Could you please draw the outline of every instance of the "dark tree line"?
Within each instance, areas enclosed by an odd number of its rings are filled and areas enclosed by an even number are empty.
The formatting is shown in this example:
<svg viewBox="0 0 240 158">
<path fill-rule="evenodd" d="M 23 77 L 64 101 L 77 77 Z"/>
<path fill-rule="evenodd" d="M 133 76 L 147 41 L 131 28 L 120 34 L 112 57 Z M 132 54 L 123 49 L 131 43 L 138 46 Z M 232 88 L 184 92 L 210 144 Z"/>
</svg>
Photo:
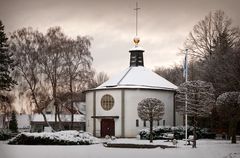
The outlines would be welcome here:
<svg viewBox="0 0 240 158">
<path fill-rule="evenodd" d="M 218 10 L 214 12 L 211 12 L 196 24 L 193 28 L 186 40 L 183 47 L 188 49 L 189 57 L 190 59 L 188 65 L 189 70 L 189 74 L 188 79 L 191 81 L 200 80 L 212 83 L 215 90 L 214 93 L 216 101 L 218 96 L 226 92 L 233 92 L 231 91 L 240 92 L 240 79 L 239 81 L 240 73 L 240 28 L 232 25 L 232 21 L 222 10 Z M 171 68 L 157 68 L 155 72 L 177 85 L 179 85 L 184 82 L 184 78 L 182 77 L 183 67 L 182 65 L 176 65 Z M 230 128 L 230 122 L 228 121 L 222 122 L 222 118 L 224 110 L 219 110 L 218 106 L 215 105 L 210 116 L 210 118 L 206 119 L 211 121 L 207 126 L 217 129 L 218 128 Z M 206 126 L 207 121 L 204 119 L 199 119 L 198 122 L 204 126 Z M 229 103 L 229 106 L 222 106 L 221 109 L 225 107 L 225 110 L 229 110 L 226 108 L 232 108 Z"/>
</svg>

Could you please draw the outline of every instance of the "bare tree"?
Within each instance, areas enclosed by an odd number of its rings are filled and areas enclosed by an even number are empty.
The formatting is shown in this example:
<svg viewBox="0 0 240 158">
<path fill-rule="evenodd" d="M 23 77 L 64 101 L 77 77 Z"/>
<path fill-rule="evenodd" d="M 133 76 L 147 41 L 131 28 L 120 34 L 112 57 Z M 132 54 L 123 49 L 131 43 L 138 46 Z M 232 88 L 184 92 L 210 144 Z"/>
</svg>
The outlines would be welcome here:
<svg viewBox="0 0 240 158">
<path fill-rule="evenodd" d="M 189 53 L 193 62 L 195 67 L 193 72 L 198 76 L 196 79 L 207 81 L 212 83 L 215 89 L 215 95 L 217 96 L 225 92 L 232 91 L 240 91 L 240 82 L 239 78 L 240 74 L 240 64 L 239 60 L 240 56 L 240 34 L 239 27 L 232 26 L 232 20 L 222 11 L 219 10 L 214 12 L 209 13 L 205 18 L 197 23 L 194 27 L 188 38 L 185 42 L 185 48 L 189 48 Z M 223 127 L 227 125 L 227 122 L 218 118 L 217 110 L 215 108 L 211 116 L 211 120 L 215 122 L 211 124 L 215 127 L 218 123 L 218 127 L 222 126 Z M 191 69 L 189 65 L 190 72 L 189 77 L 191 79 Z"/>
<path fill-rule="evenodd" d="M 237 125 L 240 120 L 240 92 L 228 92 L 224 93 L 219 96 L 218 96 L 216 104 L 217 105 L 217 109 L 219 112 L 221 116 L 221 118 L 226 119 L 229 124 L 229 131 L 231 135 L 232 139 L 231 140 L 232 143 L 236 143 L 236 139 Z"/>
<path fill-rule="evenodd" d="M 95 88 L 99 86 L 110 78 L 109 77 L 105 72 L 98 72 L 100 73 L 92 72 L 96 75 L 95 76 L 91 83 L 90 84 L 90 88 Z"/>
<path fill-rule="evenodd" d="M 62 75 L 63 85 L 62 84 L 63 89 L 67 89 L 65 97 L 61 97 L 66 99 L 64 104 L 69 104 L 70 102 L 71 108 L 71 115 L 72 113 L 71 122 L 71 129 L 73 129 L 74 114 L 73 103 L 76 99 L 74 94 L 78 94 L 78 93 L 83 91 L 88 88 L 89 81 L 93 78 L 91 68 L 92 60 L 91 54 L 89 50 L 90 44 L 91 46 L 90 39 L 87 37 L 82 37 L 78 36 L 76 40 L 70 39 L 66 39 L 63 43 L 64 50 L 63 57 L 62 65 L 63 67 L 63 71 Z"/>
<path fill-rule="evenodd" d="M 185 42 L 185 48 L 189 48 L 189 54 L 193 57 L 197 59 L 204 60 L 210 60 L 212 54 L 213 54 L 215 47 L 216 41 L 218 41 L 220 36 L 221 37 L 224 33 L 227 37 L 227 41 L 226 42 L 230 45 L 228 46 L 233 47 L 239 39 L 240 38 L 239 33 L 239 28 L 237 27 L 232 27 L 232 21 L 223 11 L 219 10 L 218 10 L 213 13 L 211 12 L 202 20 L 197 23 L 194 27 L 192 32 L 190 32 L 189 36 Z"/>
<path fill-rule="evenodd" d="M 211 82 L 215 88 L 217 96 L 227 91 L 238 91 L 240 87 L 239 74 L 240 74 L 238 57 L 239 56 L 240 31 L 239 27 L 232 26 L 232 21 L 222 10 L 217 10 L 217 11 L 209 13 L 204 19 L 200 21 L 194 26 L 193 31 L 189 35 L 185 42 L 185 48 L 189 48 L 189 54 L 190 54 L 196 68 L 194 72 L 199 76 L 200 80 Z"/>
<path fill-rule="evenodd" d="M 104 72 L 99 72 L 96 77 L 96 81 L 98 87 L 100 85 L 109 79 L 109 76 Z"/>
<path fill-rule="evenodd" d="M 138 115 L 141 119 L 145 121 L 149 121 L 150 123 L 150 143 L 154 142 L 153 141 L 153 132 L 152 134 L 153 128 L 153 121 L 158 121 L 162 119 L 164 114 L 164 104 L 161 100 L 154 98 L 145 98 L 147 99 L 143 99 L 138 105 Z"/>
<path fill-rule="evenodd" d="M 212 109 L 215 102 L 214 95 L 214 89 L 211 83 L 206 82 L 198 80 L 196 81 L 191 81 L 183 83 L 179 86 L 178 91 L 176 96 L 177 106 L 177 111 L 183 114 L 185 114 L 186 111 L 189 117 L 193 119 L 194 133 L 193 131 L 194 137 L 193 148 L 196 148 L 196 134 L 197 118 L 201 117 L 205 117 L 210 115 Z M 187 112 L 185 109 L 185 102 L 187 102 Z"/>
<path fill-rule="evenodd" d="M 11 43 L 10 41 L 11 48 L 10 52 L 14 53 L 14 58 L 17 59 L 17 66 L 19 74 L 19 80 L 23 78 L 29 89 L 24 92 L 30 94 L 30 105 L 34 105 L 35 107 L 34 111 L 44 115 L 43 110 L 50 102 L 53 102 L 55 109 L 55 120 L 56 128 L 62 129 L 62 127 L 60 115 L 62 106 L 71 103 L 73 112 L 73 101 L 77 101 L 75 95 L 87 89 L 93 78 L 93 73 L 91 68 L 92 60 L 91 54 L 89 50 L 90 44 L 90 39 L 87 37 L 82 37 L 78 36 L 76 40 L 68 38 L 61 30 L 60 27 L 49 28 L 45 35 L 37 31 L 33 31 L 32 28 L 24 28 L 14 32 L 11 36 Z M 19 84 L 22 90 L 25 84 Z M 71 128 L 72 126 L 74 117 L 72 116 L 72 121 Z M 63 98 L 63 93 L 66 93 Z"/>
<path fill-rule="evenodd" d="M 23 28 L 12 33 L 11 36 L 10 42 L 9 51 L 13 53 L 13 58 L 17 61 L 16 66 L 16 70 L 19 74 L 18 78 L 23 78 L 26 83 L 29 94 L 29 98 L 31 102 L 37 110 L 40 114 L 41 113 L 44 119 L 45 123 L 49 125 L 51 127 L 48 122 L 43 110 L 45 107 L 42 105 L 48 96 L 46 96 L 46 91 L 42 90 L 42 86 L 40 82 L 40 74 L 39 76 L 40 71 L 38 61 L 39 55 L 42 43 L 44 40 L 43 34 L 42 34 L 37 31 L 35 31 L 31 28 Z M 38 95 L 41 93 L 43 95 Z"/>
<path fill-rule="evenodd" d="M 154 72 L 170 81 L 171 82 L 177 85 L 180 85 L 184 80 L 183 76 L 182 74 L 183 70 L 182 66 L 178 65 L 175 65 L 169 68 L 159 67 L 154 70 Z"/>
<path fill-rule="evenodd" d="M 43 48 L 38 58 L 38 62 L 42 72 L 48 82 L 51 86 L 52 99 L 54 100 L 55 112 L 55 124 L 58 124 L 58 128 L 62 130 L 62 125 L 60 115 L 60 106 L 62 105 L 57 104 L 58 102 L 57 92 L 60 80 L 61 74 L 62 76 L 63 71 L 62 67 L 63 61 L 62 57 L 64 52 L 64 48 L 63 44 L 66 39 L 66 38 L 62 31 L 60 27 L 52 27 L 54 28 L 49 28 L 45 36 L 44 37 L 44 41 L 41 46 Z"/>
</svg>

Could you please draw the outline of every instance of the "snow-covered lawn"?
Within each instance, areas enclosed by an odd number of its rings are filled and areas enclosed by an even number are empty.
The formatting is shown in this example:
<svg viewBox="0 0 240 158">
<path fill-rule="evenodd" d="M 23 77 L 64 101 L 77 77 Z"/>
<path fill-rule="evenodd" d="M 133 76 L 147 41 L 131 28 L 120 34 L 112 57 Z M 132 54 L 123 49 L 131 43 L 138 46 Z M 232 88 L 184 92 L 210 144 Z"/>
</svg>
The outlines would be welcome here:
<svg viewBox="0 0 240 158">
<path fill-rule="evenodd" d="M 192 149 L 191 146 L 185 146 L 183 141 L 179 141 L 178 148 L 168 148 L 164 149 L 160 148 L 148 149 L 138 149 L 116 148 L 107 148 L 100 144 L 87 145 L 77 146 L 60 146 L 26 145 L 8 145 L 7 142 L 0 142 L 0 158 L 45 158 L 49 157 L 54 158 L 107 158 L 126 158 L 130 157 L 135 158 L 188 158 L 240 158 L 240 144 L 230 144 L 230 141 L 216 140 L 197 140 L 197 149 Z M 149 142 L 144 140 L 122 139 L 118 139 L 114 142 L 124 143 L 122 142 L 147 144 Z M 158 141 L 154 141 L 155 144 L 161 143 L 166 144 L 172 145 L 171 142 Z"/>
</svg>

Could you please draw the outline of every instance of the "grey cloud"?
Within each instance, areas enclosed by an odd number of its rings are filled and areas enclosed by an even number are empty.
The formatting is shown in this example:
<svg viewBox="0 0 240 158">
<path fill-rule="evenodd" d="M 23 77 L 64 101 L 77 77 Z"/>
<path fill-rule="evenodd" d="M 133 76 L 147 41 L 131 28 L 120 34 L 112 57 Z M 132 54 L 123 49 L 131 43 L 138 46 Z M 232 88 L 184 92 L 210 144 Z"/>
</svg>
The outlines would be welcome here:
<svg viewBox="0 0 240 158">
<path fill-rule="evenodd" d="M 19 28 L 24 27 L 31 26 L 45 32 L 47 28 L 58 25 L 62 27 L 65 33 L 73 37 L 79 34 L 84 35 L 89 35 L 93 37 L 94 41 L 91 49 L 94 60 L 94 65 L 98 71 L 104 71 L 109 74 L 113 74 L 120 71 L 128 66 L 129 55 L 128 50 L 133 46 L 132 42 L 135 32 L 135 16 L 133 8 L 135 7 L 135 0 L 47 0 L 0 0 L 0 18 L 4 23 L 6 31 L 10 32 Z M 240 13 L 239 8 L 240 4 L 240 0 L 138 0 L 140 8 L 139 33 L 141 37 L 141 45 L 146 49 L 145 58 L 145 63 L 146 67 L 153 68 L 156 66 L 168 66 L 180 61 L 180 57 L 177 56 L 178 48 L 182 47 L 182 43 L 195 24 L 211 11 L 221 9 L 225 11 L 233 20 L 235 25 L 240 25 Z"/>
</svg>

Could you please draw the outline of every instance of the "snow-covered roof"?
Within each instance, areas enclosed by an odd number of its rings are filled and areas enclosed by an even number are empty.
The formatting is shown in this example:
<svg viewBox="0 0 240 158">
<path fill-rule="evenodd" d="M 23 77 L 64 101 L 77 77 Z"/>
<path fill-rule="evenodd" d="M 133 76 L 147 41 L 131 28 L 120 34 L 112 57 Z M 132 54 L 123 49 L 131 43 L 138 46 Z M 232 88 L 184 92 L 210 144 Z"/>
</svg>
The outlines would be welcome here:
<svg viewBox="0 0 240 158">
<path fill-rule="evenodd" d="M 178 87 L 167 80 L 157 74 L 146 68 L 142 66 L 137 66 L 135 67 L 129 67 L 117 75 L 113 77 L 96 88 L 95 87 L 96 90 L 100 89 L 117 88 L 140 88 L 153 89 L 172 90 L 176 90 L 177 88 Z"/>
<path fill-rule="evenodd" d="M 143 48 L 139 46 L 136 46 L 134 47 L 129 50 L 130 52 L 133 51 L 143 51 L 144 53 L 144 49 Z"/>
<path fill-rule="evenodd" d="M 40 114 L 35 114 L 31 116 L 31 121 L 34 122 L 44 122 L 43 116 Z M 74 122 L 85 122 L 85 116 L 80 114 L 74 114 Z M 71 115 L 60 115 L 61 121 L 64 122 L 71 122 Z M 46 114 L 46 119 L 47 117 L 48 122 L 54 122 L 55 120 L 55 115 L 53 114 Z"/>
</svg>

